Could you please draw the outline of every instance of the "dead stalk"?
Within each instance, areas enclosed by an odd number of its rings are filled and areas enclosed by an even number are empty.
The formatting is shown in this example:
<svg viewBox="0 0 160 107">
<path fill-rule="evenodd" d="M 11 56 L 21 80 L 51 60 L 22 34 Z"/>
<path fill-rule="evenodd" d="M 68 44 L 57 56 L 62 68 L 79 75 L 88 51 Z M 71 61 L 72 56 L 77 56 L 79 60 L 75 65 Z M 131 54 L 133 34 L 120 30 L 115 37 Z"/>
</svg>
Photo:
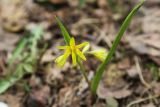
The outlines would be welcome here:
<svg viewBox="0 0 160 107">
<path fill-rule="evenodd" d="M 160 97 L 160 95 L 155 95 L 153 96 L 148 96 L 148 97 L 136 100 L 128 104 L 127 107 L 130 107 L 136 104 L 137 104 L 141 103 L 145 101 L 154 99 L 158 97 Z"/>
<path fill-rule="evenodd" d="M 143 77 L 142 71 L 140 66 L 138 57 L 137 56 L 133 59 L 135 59 L 136 66 L 139 77 L 141 82 L 145 87 L 150 88 L 151 88 L 151 85 L 146 82 Z"/>
</svg>

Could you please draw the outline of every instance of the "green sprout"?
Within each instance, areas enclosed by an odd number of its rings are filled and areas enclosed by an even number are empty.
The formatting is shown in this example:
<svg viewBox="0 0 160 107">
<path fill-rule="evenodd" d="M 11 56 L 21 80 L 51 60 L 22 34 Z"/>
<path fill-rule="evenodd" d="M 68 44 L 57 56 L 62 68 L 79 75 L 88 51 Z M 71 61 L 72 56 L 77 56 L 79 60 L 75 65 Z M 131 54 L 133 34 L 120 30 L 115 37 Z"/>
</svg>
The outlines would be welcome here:
<svg viewBox="0 0 160 107">
<path fill-rule="evenodd" d="M 63 24 L 58 17 L 55 17 L 61 30 L 62 34 L 67 46 L 63 46 L 58 48 L 61 49 L 65 49 L 66 51 L 63 55 L 59 57 L 55 60 L 58 65 L 62 65 L 61 66 L 65 64 L 66 60 L 69 56 L 71 53 L 73 64 L 74 65 L 76 65 L 77 62 L 79 66 L 83 75 L 87 82 L 90 88 L 92 93 L 95 94 L 96 94 L 97 88 L 101 79 L 102 79 L 102 76 L 106 67 L 111 60 L 122 37 L 124 33 L 128 27 L 131 21 L 131 20 L 136 13 L 143 4 L 145 0 L 143 0 L 138 4 L 133 8 L 133 9 L 128 15 L 124 21 L 117 35 L 109 52 L 108 53 L 104 50 L 98 50 L 88 51 L 89 49 L 89 43 L 85 42 L 79 45 L 75 45 L 75 41 L 74 40 L 69 34 L 67 30 Z M 90 54 L 94 55 L 94 56 L 102 61 L 102 62 L 98 68 L 96 72 L 96 73 L 91 81 L 90 82 L 86 73 L 86 70 L 82 62 L 82 61 L 88 59 L 86 58 L 85 58 L 84 54 Z M 82 52 L 78 50 L 81 48 L 84 47 L 82 50 Z M 84 50 L 86 51 L 83 51 Z"/>
<path fill-rule="evenodd" d="M 22 79 L 25 75 L 34 73 L 36 71 L 40 57 L 42 54 L 42 48 L 41 50 L 38 46 L 39 41 L 42 39 L 43 33 L 43 28 L 41 26 L 37 26 L 24 36 L 20 41 L 17 46 L 14 50 L 11 57 L 8 61 L 8 65 L 7 69 L 9 72 L 7 75 L 2 78 L 0 78 L 0 94 L 4 93 L 7 89 L 16 84 L 16 82 Z M 19 62 L 18 64 L 14 63 L 18 60 L 19 60 Z M 14 71 L 15 72 L 10 72 L 12 71 Z M 44 46 L 43 49 L 45 48 Z"/>
</svg>

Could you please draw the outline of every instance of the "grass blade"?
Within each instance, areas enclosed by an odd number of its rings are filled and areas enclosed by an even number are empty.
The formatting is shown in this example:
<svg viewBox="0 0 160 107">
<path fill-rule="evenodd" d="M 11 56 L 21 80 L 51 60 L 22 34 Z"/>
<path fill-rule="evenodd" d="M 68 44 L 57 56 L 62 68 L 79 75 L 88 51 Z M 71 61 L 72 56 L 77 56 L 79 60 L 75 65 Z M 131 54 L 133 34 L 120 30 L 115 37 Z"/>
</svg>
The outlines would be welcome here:
<svg viewBox="0 0 160 107">
<path fill-rule="evenodd" d="M 70 36 L 67 30 L 59 18 L 55 16 L 56 20 L 57 21 L 60 28 L 65 41 L 67 45 L 69 45 L 70 37 Z"/>
<path fill-rule="evenodd" d="M 107 64 L 109 63 L 118 45 L 124 33 L 129 25 L 129 22 L 130 24 L 132 18 L 143 4 L 145 0 L 143 0 L 137 5 L 136 5 L 126 18 L 121 27 L 116 37 L 115 41 L 114 41 L 112 46 L 108 54 L 103 63 L 99 66 L 95 75 L 92 81 L 91 85 L 91 89 L 94 94 L 96 94 L 97 88 L 100 81 L 102 77 L 102 76 Z"/>
</svg>

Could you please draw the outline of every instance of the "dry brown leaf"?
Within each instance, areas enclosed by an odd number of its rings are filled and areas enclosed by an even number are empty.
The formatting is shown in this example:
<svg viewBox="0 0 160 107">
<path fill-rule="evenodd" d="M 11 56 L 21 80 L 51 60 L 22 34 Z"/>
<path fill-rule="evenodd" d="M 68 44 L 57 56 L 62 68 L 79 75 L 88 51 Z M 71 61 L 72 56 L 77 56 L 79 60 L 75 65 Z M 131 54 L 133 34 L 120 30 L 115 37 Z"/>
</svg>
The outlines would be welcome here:
<svg viewBox="0 0 160 107">
<path fill-rule="evenodd" d="M 145 15 L 142 20 L 142 28 L 145 33 L 152 33 L 155 32 L 153 33 L 158 32 L 160 33 L 160 29 L 159 31 L 160 25 L 160 10 L 159 12 L 160 8 L 154 7 L 156 8 L 151 8 L 146 10 L 145 12 L 144 10 Z"/>
<path fill-rule="evenodd" d="M 130 59 L 128 58 L 123 58 L 120 62 L 119 61 L 117 65 L 118 69 L 125 70 L 131 67 Z"/>
<path fill-rule="evenodd" d="M 14 104 L 14 107 L 21 107 L 22 105 L 21 97 L 22 99 L 24 96 L 24 94 L 22 93 L 14 94 L 14 95 L 9 93 L 5 93 L 7 94 L 0 95 L 0 101 L 6 102 L 6 104 L 10 107 L 12 107 Z"/>
<path fill-rule="evenodd" d="M 58 4 L 66 3 L 66 0 L 49 0 L 51 3 Z"/>
<path fill-rule="evenodd" d="M 152 6 L 160 4 L 160 1 L 158 0 L 146 0 L 145 5 L 149 6 L 153 7 Z M 140 0 L 134 0 L 130 2 L 136 3 L 140 2 L 138 1 Z"/>
<path fill-rule="evenodd" d="M 59 106 L 62 107 L 65 105 L 66 106 L 70 106 L 72 104 L 74 97 L 74 89 L 71 87 L 65 87 L 61 89 L 59 95 Z"/>
<path fill-rule="evenodd" d="M 152 103 L 148 103 L 150 104 L 146 104 L 141 107 L 157 107 Z"/>
<path fill-rule="evenodd" d="M 121 89 L 113 90 L 109 88 L 104 87 L 102 84 L 103 83 L 101 83 L 98 88 L 97 93 L 98 97 L 104 99 L 108 98 L 106 97 L 111 97 L 119 99 L 125 98 L 131 95 L 132 93 L 132 91 L 124 88 L 125 89 Z"/>
<path fill-rule="evenodd" d="M 42 55 L 41 63 L 49 62 L 53 62 L 55 58 L 55 56 L 53 54 L 53 50 L 47 50 L 43 56 Z"/>
<path fill-rule="evenodd" d="M 30 94 L 26 101 L 26 103 L 27 107 L 46 107 L 46 106 L 48 103 L 48 101 L 50 97 L 50 88 L 48 86 L 44 86 L 40 89 L 34 89 Z"/>
<path fill-rule="evenodd" d="M 61 72 L 61 69 L 56 67 L 57 66 L 48 65 L 45 69 L 45 71 L 44 71 L 46 74 L 46 78 L 45 78 L 47 82 L 47 83 L 51 83 L 58 80 L 62 80 L 63 78 L 63 76 Z"/>
<path fill-rule="evenodd" d="M 97 93 L 100 98 L 106 99 L 107 97 L 107 96 L 119 99 L 127 97 L 132 94 L 132 91 L 127 89 L 126 87 L 126 83 L 123 79 L 124 72 L 118 70 L 116 65 L 115 64 L 111 64 L 110 66 L 109 64 L 107 71 L 104 73 L 103 80 L 100 84 L 98 88 L 98 89 Z"/>
<path fill-rule="evenodd" d="M 160 44 L 159 40 L 160 42 L 160 37 L 158 33 L 151 33 L 149 34 L 144 34 L 135 36 L 137 37 L 130 36 L 127 38 L 130 45 L 132 49 L 136 51 L 137 53 L 141 54 L 145 54 L 153 56 L 160 56 Z"/>
<path fill-rule="evenodd" d="M 155 82 L 154 84 L 153 82 L 153 90 L 156 95 L 160 95 L 160 83 Z"/>
<path fill-rule="evenodd" d="M 2 51 L 6 50 L 10 52 L 14 49 L 15 42 L 16 43 L 17 43 L 19 39 L 20 38 L 16 35 L 4 32 L 0 32 L 0 51 Z M 5 37 L 4 35 L 5 33 Z"/>
<path fill-rule="evenodd" d="M 117 65 L 115 64 L 110 64 L 108 67 L 107 71 L 104 73 L 103 77 L 103 81 L 104 85 L 108 86 L 106 87 L 111 87 L 115 89 L 123 87 L 125 85 L 125 81 L 121 78 L 124 76 L 125 72 L 121 71 L 117 69 Z"/>
<path fill-rule="evenodd" d="M 127 75 L 128 73 L 129 77 L 134 78 L 138 76 L 138 72 L 135 66 L 132 66 L 131 68 L 127 70 Z"/>
<path fill-rule="evenodd" d="M 11 2 L 7 0 L 2 0 L 1 2 L 0 0 L 0 4 L 1 14 L 0 12 L 1 19 L 0 19 L 2 23 L 3 29 L 4 27 L 7 31 L 14 32 L 21 31 L 19 30 L 23 29 L 26 24 L 27 20 L 27 15 L 26 11 L 21 4 L 20 6 L 19 3 L 21 3 L 20 1 L 18 2 L 19 1 L 13 2 Z"/>
<path fill-rule="evenodd" d="M 102 8 L 107 7 L 107 3 L 106 0 L 98 0 L 97 3 L 99 6 L 100 7 Z"/>
</svg>

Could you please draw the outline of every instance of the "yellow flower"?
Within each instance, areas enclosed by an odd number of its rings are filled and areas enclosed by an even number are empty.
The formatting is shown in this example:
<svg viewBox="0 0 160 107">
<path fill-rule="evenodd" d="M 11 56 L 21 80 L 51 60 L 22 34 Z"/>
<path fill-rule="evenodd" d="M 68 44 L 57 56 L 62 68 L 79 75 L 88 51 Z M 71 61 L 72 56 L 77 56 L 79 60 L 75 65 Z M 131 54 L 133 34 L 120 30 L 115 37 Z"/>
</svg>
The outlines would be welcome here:
<svg viewBox="0 0 160 107">
<path fill-rule="evenodd" d="M 96 50 L 88 52 L 90 54 L 94 56 L 98 59 L 103 62 L 105 59 L 107 55 L 107 53 L 105 49 L 99 49 L 97 50 Z"/>
<path fill-rule="evenodd" d="M 59 49 L 65 50 L 64 54 L 55 59 L 55 61 L 59 67 L 63 67 L 68 57 L 71 55 L 72 59 L 73 66 L 74 65 L 78 64 L 77 63 L 77 59 L 76 56 L 79 56 L 81 59 L 86 60 L 86 58 L 82 52 L 79 50 L 84 47 L 88 44 L 90 43 L 86 42 L 85 42 L 78 45 L 75 44 L 75 40 L 76 39 L 72 38 L 71 37 L 69 45 L 65 46 L 58 46 Z"/>
</svg>

